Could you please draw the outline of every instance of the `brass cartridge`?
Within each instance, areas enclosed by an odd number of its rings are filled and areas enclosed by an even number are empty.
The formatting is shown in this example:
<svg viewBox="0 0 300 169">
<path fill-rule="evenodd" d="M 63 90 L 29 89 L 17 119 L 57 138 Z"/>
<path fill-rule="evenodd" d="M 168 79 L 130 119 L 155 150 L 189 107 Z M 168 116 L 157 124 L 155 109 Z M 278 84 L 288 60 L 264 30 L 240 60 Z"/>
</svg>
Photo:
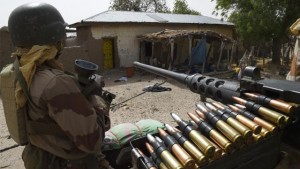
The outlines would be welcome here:
<svg viewBox="0 0 300 169">
<path fill-rule="evenodd" d="M 216 124 L 216 126 L 221 133 L 222 133 L 238 148 L 240 148 L 242 146 L 243 142 L 242 136 L 235 130 L 230 126 L 228 124 L 221 120 L 219 120 Z"/>
<path fill-rule="evenodd" d="M 208 164 L 208 158 L 196 147 L 184 136 L 183 135 L 181 132 L 176 130 L 171 126 L 167 124 L 165 124 L 165 126 L 167 130 L 182 146 L 195 160 L 195 161 L 198 165 L 198 167 L 204 166 L 204 165 Z"/>
<path fill-rule="evenodd" d="M 194 127 L 187 122 L 182 120 L 181 119 L 179 116 L 173 113 L 171 113 L 172 118 L 176 121 L 184 135 L 185 135 L 192 140 L 197 147 L 209 158 L 213 157 L 215 151 L 215 147 L 207 141 L 207 138 L 201 134 L 197 131 L 196 131 Z"/>
<path fill-rule="evenodd" d="M 208 139 L 208 140 L 215 148 L 215 153 L 212 159 L 213 160 L 214 160 L 218 159 L 222 157 L 223 151 L 212 141 Z"/>
<path fill-rule="evenodd" d="M 161 159 L 166 166 L 170 169 L 184 169 L 184 168 L 178 160 L 169 152 L 165 146 L 157 141 L 156 140 L 151 134 L 147 134 L 147 138 L 150 143 L 153 147 L 155 152 Z"/>
<path fill-rule="evenodd" d="M 259 134 L 253 134 L 253 137 L 256 143 L 257 142 L 263 140 L 263 137 Z"/>
<path fill-rule="evenodd" d="M 176 140 L 175 138 L 168 134 L 163 129 L 159 128 L 157 129 L 159 134 L 164 141 L 165 145 L 167 145 L 167 146 L 177 158 L 184 167 L 184 168 L 189 169 L 195 169 L 195 162 L 193 158 L 182 148 Z"/>
<path fill-rule="evenodd" d="M 273 132 L 271 133 L 277 132 L 278 128 L 274 125 L 256 116 L 248 111 L 244 109 L 242 109 L 232 105 L 229 105 L 230 108 L 236 112 L 245 116 L 257 124 L 261 126 L 269 131 Z M 239 106 L 240 108 L 240 105 L 236 105 Z M 262 132 L 265 133 L 265 132 L 266 131 Z"/>
<path fill-rule="evenodd" d="M 226 122 L 232 127 L 240 133 L 243 137 L 246 142 L 249 139 L 251 139 L 253 132 L 247 127 L 242 124 L 234 118 L 229 115 L 229 114 L 224 111 L 218 109 L 211 104 L 209 103 L 205 103 L 205 104 L 210 110 L 218 115 Z"/>
<path fill-rule="evenodd" d="M 195 122 L 198 127 L 199 130 L 201 131 L 210 138 L 222 149 L 226 152 L 229 153 L 233 152 L 233 146 L 231 142 L 221 134 L 212 127 L 206 122 L 200 118 L 199 118 L 194 114 L 191 113 L 187 113 L 190 118 Z"/>
<path fill-rule="evenodd" d="M 153 147 L 148 143 L 146 141 L 146 147 L 148 151 L 151 155 L 152 160 L 153 160 L 160 169 L 168 169 L 167 167 L 161 160 L 154 151 Z"/>
<path fill-rule="evenodd" d="M 258 113 L 262 116 L 267 120 L 269 120 L 269 121 L 274 123 L 278 125 L 284 125 L 286 121 L 285 122 L 285 117 L 281 114 L 270 109 L 264 107 L 260 107 L 258 111 Z"/>
<path fill-rule="evenodd" d="M 198 109 L 202 109 L 201 110 L 205 116 L 208 121 L 212 124 L 223 134 L 238 148 L 240 148 L 241 147 L 243 143 L 243 139 L 240 133 L 238 132 L 220 118 L 220 117 L 213 113 L 208 111 L 205 107 L 199 104 L 196 105 Z"/>
<path fill-rule="evenodd" d="M 279 113 L 267 108 L 255 103 L 251 101 L 244 100 L 244 99 L 233 96 L 233 99 L 240 104 L 241 104 L 254 111 L 262 116 L 267 120 L 278 125 L 283 125 L 285 124 L 285 120 L 284 116 L 283 116 Z"/>
<path fill-rule="evenodd" d="M 267 130 L 263 127 L 260 134 L 261 135 L 266 138 L 268 138 L 273 134 L 271 132 Z"/>
<path fill-rule="evenodd" d="M 289 115 L 293 115 L 295 111 L 295 107 L 296 108 L 294 104 L 292 104 L 285 102 L 269 98 L 269 97 L 262 95 L 250 93 L 244 93 L 244 95 L 245 95 L 251 99 L 253 99 L 256 103 L 260 104 L 267 105 L 275 109 L 285 113 Z"/>
<path fill-rule="evenodd" d="M 232 117 L 233 117 L 246 126 L 252 130 L 254 134 L 259 134 L 261 131 L 262 126 L 261 128 L 261 126 L 255 123 L 251 120 L 242 115 L 241 115 L 237 113 L 233 110 L 225 107 L 215 102 L 211 103 L 218 108 L 224 111 L 230 115 Z"/>
<path fill-rule="evenodd" d="M 189 138 L 195 143 L 202 152 L 204 152 L 205 155 L 210 158 L 214 156 L 215 150 L 214 146 L 208 142 L 207 138 L 205 137 L 195 130 L 191 130 L 189 134 Z"/>
</svg>

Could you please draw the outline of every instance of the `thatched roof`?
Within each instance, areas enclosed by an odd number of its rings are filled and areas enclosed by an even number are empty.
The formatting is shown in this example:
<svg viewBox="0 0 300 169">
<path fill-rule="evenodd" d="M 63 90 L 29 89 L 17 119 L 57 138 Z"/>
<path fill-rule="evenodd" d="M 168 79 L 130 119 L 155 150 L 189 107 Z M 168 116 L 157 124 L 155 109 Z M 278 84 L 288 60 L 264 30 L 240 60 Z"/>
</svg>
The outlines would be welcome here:
<svg viewBox="0 0 300 169">
<path fill-rule="evenodd" d="M 207 30 L 170 30 L 166 29 L 166 30 L 154 33 L 150 33 L 142 35 L 137 36 L 137 37 L 139 40 L 152 41 L 163 41 L 171 39 L 181 38 L 184 37 L 188 37 L 189 35 L 196 36 L 206 36 L 207 40 L 212 41 L 216 40 L 221 41 L 219 40 L 228 41 L 232 41 L 232 39 L 231 38 L 219 33 L 213 31 Z"/>
</svg>

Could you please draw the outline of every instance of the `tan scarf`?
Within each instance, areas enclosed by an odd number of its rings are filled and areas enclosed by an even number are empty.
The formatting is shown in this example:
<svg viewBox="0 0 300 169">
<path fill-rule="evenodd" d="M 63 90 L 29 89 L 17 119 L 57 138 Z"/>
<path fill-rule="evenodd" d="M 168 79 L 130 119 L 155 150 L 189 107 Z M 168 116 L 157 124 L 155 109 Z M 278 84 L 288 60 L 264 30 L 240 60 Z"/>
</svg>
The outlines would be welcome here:
<svg viewBox="0 0 300 169">
<path fill-rule="evenodd" d="M 44 45 L 42 46 L 36 45 L 31 48 L 32 49 L 17 48 L 15 52 L 11 56 L 14 57 L 18 56 L 20 59 L 20 70 L 24 77 L 25 81 L 26 81 L 28 86 L 28 91 L 31 85 L 32 81 L 32 80 L 36 71 L 37 66 L 38 66 L 45 63 L 48 66 L 52 68 L 63 70 L 62 64 L 58 62 L 55 58 L 57 54 L 58 50 L 57 49 L 54 45 Z M 22 90 L 20 86 L 19 82 L 17 82 L 15 92 L 16 101 L 17 105 L 18 108 L 23 107 L 26 103 L 27 99 Z"/>
</svg>

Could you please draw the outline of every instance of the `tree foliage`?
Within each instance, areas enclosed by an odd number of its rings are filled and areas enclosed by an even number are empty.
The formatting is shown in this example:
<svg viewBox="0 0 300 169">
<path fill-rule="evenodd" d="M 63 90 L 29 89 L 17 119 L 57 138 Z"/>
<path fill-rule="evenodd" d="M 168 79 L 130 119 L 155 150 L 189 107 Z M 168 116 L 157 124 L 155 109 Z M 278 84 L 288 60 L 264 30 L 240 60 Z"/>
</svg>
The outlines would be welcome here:
<svg viewBox="0 0 300 169">
<path fill-rule="evenodd" d="M 110 9 L 120 11 L 133 11 L 150 12 L 155 12 L 170 13 L 170 11 L 166 4 L 166 0 L 111 0 L 110 3 Z"/>
<path fill-rule="evenodd" d="M 232 22 L 235 23 L 240 40 L 242 40 L 250 45 L 258 45 L 267 42 L 273 42 L 273 58 L 273 62 L 278 63 L 279 61 L 280 43 L 284 42 L 287 38 L 289 26 L 300 17 L 300 0 L 211 0 L 216 2 L 215 13 L 227 18 Z"/>
<path fill-rule="evenodd" d="M 200 12 L 190 9 L 186 1 L 187 0 L 175 0 L 173 9 L 172 13 L 179 14 L 188 14 L 197 15 L 201 15 Z"/>
</svg>

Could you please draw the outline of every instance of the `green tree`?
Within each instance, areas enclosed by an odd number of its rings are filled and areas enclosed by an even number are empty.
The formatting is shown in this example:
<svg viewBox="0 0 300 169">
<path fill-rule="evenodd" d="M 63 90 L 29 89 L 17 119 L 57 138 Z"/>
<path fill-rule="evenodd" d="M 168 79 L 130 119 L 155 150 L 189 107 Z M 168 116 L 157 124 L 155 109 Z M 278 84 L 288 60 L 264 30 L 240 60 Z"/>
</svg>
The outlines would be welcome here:
<svg viewBox="0 0 300 169">
<path fill-rule="evenodd" d="M 286 41 L 289 33 L 288 29 L 295 20 L 300 17 L 300 0 L 211 0 L 216 1 L 216 5 L 214 13 L 223 17 L 234 23 L 235 23 L 240 40 L 247 43 L 249 45 L 257 45 L 262 44 L 266 42 L 272 42 L 273 57 L 272 59 L 273 63 L 278 64 L 280 63 L 280 47 L 282 43 Z"/>
<path fill-rule="evenodd" d="M 157 12 L 166 13 L 170 13 L 170 11 L 166 4 L 166 0 L 111 0 L 110 3 L 110 9 L 120 11 L 133 11 L 152 12 Z"/>
<path fill-rule="evenodd" d="M 188 14 L 197 15 L 201 15 L 200 12 L 190 9 L 186 1 L 187 0 L 175 0 L 173 9 L 172 13 L 179 14 Z"/>
</svg>

